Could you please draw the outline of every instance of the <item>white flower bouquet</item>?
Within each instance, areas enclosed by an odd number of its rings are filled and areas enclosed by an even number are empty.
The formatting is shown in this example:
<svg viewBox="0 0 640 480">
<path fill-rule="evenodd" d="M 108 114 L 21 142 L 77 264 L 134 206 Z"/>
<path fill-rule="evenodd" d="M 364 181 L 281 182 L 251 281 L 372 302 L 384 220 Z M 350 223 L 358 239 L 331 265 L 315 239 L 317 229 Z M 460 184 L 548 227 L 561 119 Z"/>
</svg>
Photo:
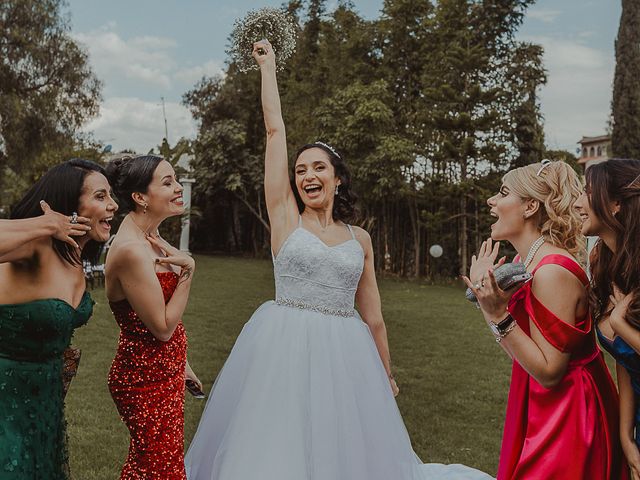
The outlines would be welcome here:
<svg viewBox="0 0 640 480">
<path fill-rule="evenodd" d="M 276 57 L 276 63 L 279 70 L 283 68 L 286 60 L 290 58 L 295 51 L 298 28 L 293 18 L 285 12 L 279 9 L 267 7 L 251 11 L 243 18 L 234 22 L 234 27 L 230 37 L 231 45 L 228 53 L 240 72 L 246 72 L 260 69 L 252 56 L 253 44 L 258 41 L 266 39 L 271 43 Z"/>
</svg>

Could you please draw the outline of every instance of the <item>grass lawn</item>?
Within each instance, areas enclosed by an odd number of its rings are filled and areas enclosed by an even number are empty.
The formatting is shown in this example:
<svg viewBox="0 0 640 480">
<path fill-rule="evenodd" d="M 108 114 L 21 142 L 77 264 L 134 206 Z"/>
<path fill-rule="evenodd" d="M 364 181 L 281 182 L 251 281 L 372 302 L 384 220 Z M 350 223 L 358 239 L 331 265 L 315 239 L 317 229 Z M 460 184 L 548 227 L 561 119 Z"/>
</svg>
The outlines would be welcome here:
<svg viewBox="0 0 640 480">
<path fill-rule="evenodd" d="M 495 475 L 497 465 L 511 363 L 497 345 L 475 308 L 465 300 L 461 288 L 427 285 L 416 282 L 382 279 L 380 285 L 395 374 L 400 390 L 398 402 L 417 454 L 426 462 L 465 463 Z M 73 380 L 66 402 L 72 472 L 75 480 L 112 480 L 118 477 L 128 449 L 128 433 L 118 416 L 107 387 L 107 375 L 117 344 L 118 328 L 111 315 L 102 288 L 92 292 L 96 304 L 94 314 L 88 325 L 77 331 L 73 343 L 83 351 L 78 376 Z M 244 323 L 262 302 L 274 297 L 272 265 L 269 261 L 222 257 L 197 256 L 197 271 L 184 321 L 189 339 L 189 360 L 208 392 Z M 205 402 L 187 395 L 185 411 L 185 435 L 187 446 L 194 433 Z"/>
</svg>

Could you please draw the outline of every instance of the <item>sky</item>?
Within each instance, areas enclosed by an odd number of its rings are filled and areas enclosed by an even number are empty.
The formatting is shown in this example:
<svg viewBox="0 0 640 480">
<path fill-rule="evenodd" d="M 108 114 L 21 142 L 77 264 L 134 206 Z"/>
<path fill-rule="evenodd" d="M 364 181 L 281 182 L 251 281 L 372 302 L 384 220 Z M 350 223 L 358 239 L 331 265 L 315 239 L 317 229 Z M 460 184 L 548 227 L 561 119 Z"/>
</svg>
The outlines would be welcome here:
<svg viewBox="0 0 640 480">
<path fill-rule="evenodd" d="M 165 134 L 162 106 L 163 98 L 167 121 L 168 139 L 172 145 L 181 137 L 195 138 L 198 129 L 188 110 L 181 103 L 182 94 L 191 89 L 202 76 L 222 73 L 225 66 L 227 41 L 235 19 L 243 17 L 248 11 L 263 6 L 280 6 L 283 0 L 263 0 L 258 3 L 245 0 L 74 0 L 68 0 L 73 37 L 88 50 L 93 69 L 103 83 L 103 98 L 99 115 L 84 125 L 84 130 L 117 151 L 127 148 L 143 153 L 158 145 Z M 548 73 L 548 84 L 541 89 L 540 95 L 547 147 L 551 149 L 563 149 L 575 152 L 579 138 L 604 134 L 607 128 L 615 63 L 614 44 L 621 12 L 620 2 L 616 0 L 539 0 L 529 10 L 518 33 L 519 39 L 540 44 L 545 48 L 544 63 Z M 379 16 L 383 0 L 352 0 L 355 7 L 364 18 L 373 19 Z M 328 0 L 328 9 L 333 9 L 334 0 Z"/>
</svg>

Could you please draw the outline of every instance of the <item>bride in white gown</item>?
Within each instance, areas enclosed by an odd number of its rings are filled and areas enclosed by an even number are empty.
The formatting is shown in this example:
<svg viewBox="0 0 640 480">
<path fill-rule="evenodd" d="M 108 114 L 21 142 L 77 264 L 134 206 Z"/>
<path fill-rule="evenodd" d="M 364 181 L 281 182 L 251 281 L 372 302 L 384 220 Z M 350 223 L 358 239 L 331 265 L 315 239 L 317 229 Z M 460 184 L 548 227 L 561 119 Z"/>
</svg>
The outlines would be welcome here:
<svg viewBox="0 0 640 480">
<path fill-rule="evenodd" d="M 375 275 L 371 239 L 365 230 L 342 223 L 353 213 L 354 198 L 346 165 L 332 147 L 319 142 L 307 145 L 299 151 L 294 170 L 296 192 L 291 189 L 288 172 L 285 129 L 281 114 L 273 50 L 266 40 L 255 45 L 254 54 L 262 73 L 262 99 L 267 135 L 265 166 L 265 194 L 270 222 L 277 299 L 261 305 L 244 327 L 214 385 L 196 433 L 185 458 L 188 480 L 488 480 L 491 476 L 463 465 L 422 464 L 414 453 L 394 397 L 399 392 L 391 371 L 386 332 Z M 357 303 L 361 317 L 353 306 Z"/>
</svg>

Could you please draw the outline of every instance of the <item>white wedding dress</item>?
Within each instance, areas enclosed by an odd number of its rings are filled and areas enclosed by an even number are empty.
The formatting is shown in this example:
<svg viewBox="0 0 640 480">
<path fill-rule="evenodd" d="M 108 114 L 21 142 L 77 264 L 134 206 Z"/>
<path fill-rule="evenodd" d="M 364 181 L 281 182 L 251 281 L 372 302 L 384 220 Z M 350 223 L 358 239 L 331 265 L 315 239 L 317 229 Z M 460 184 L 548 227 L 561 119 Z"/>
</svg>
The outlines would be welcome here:
<svg viewBox="0 0 640 480">
<path fill-rule="evenodd" d="M 185 457 L 188 480 L 487 480 L 493 478 L 483 472 L 461 465 L 422 464 L 413 451 L 408 434 L 391 391 L 387 376 L 369 329 L 354 309 L 354 297 L 363 268 L 364 256 L 361 246 L 355 238 L 331 247 L 300 225 L 283 244 L 274 263 L 276 299 L 260 306 L 244 327 L 214 385 L 194 438 Z"/>
</svg>

